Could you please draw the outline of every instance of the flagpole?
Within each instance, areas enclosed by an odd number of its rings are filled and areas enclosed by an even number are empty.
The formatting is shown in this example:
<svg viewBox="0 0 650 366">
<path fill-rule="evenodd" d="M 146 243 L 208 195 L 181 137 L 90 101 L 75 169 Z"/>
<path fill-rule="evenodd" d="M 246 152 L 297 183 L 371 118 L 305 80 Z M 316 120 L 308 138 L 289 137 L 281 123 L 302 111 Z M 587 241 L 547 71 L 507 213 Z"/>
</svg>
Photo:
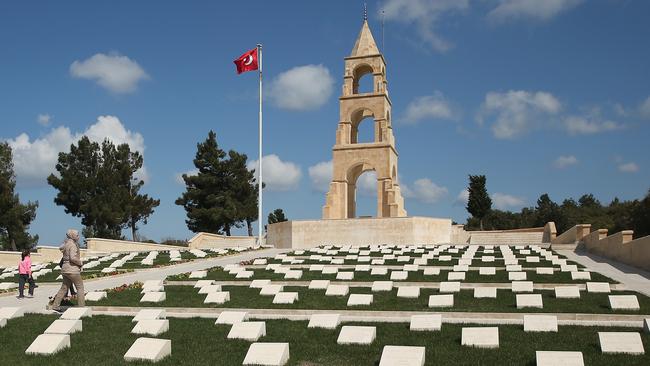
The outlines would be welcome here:
<svg viewBox="0 0 650 366">
<path fill-rule="evenodd" d="M 258 163 L 259 161 L 258 174 L 258 246 L 262 246 L 263 228 L 263 196 L 262 163 L 263 154 L 262 135 L 263 129 L 262 106 L 263 97 L 262 96 L 262 82 L 263 78 L 262 69 L 262 44 L 257 44 L 258 57 L 259 83 L 259 156 Z"/>
</svg>

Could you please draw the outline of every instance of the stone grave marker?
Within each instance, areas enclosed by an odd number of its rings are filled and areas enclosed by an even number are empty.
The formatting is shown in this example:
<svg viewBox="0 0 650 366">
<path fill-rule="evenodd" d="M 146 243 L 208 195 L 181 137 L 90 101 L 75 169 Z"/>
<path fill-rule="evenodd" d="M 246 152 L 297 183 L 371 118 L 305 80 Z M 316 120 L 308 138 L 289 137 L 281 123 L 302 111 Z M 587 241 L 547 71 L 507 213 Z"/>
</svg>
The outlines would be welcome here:
<svg viewBox="0 0 650 366">
<path fill-rule="evenodd" d="M 253 365 L 276 366 L 283 366 L 287 364 L 289 360 L 289 343 L 267 343 L 257 342 L 251 344 L 247 352 L 242 365 Z"/>
<path fill-rule="evenodd" d="M 248 312 L 232 311 L 222 311 L 219 315 L 214 325 L 221 324 L 228 324 L 230 325 L 242 322 L 248 319 Z"/>
<path fill-rule="evenodd" d="M 107 297 L 107 292 L 103 291 L 91 291 L 93 292 L 88 292 L 85 296 L 85 300 L 88 301 L 99 301 Z"/>
<path fill-rule="evenodd" d="M 392 271 L 390 275 L 390 280 L 395 281 L 403 280 L 407 280 L 408 276 L 408 272 L 406 271 Z"/>
<path fill-rule="evenodd" d="M 592 293 L 609 293 L 611 292 L 610 285 L 609 283 L 605 282 L 587 282 L 586 284 L 587 292 Z"/>
<path fill-rule="evenodd" d="M 128 362 L 135 361 L 142 361 L 157 362 L 171 355 L 171 340 L 152 338 L 142 337 L 137 339 L 129 349 L 124 356 L 124 360 Z"/>
<path fill-rule="evenodd" d="M 233 324 L 227 336 L 228 339 L 241 339 L 254 342 L 258 340 L 262 337 L 266 335 L 266 329 L 265 322 L 261 321 L 257 321 L 251 322 L 246 321 Z"/>
<path fill-rule="evenodd" d="M 583 356 L 581 352 L 563 351 L 536 351 L 536 366 L 555 366 L 559 365 L 566 366 L 584 366 Z"/>
<path fill-rule="evenodd" d="M 511 286 L 512 292 L 516 293 L 529 292 L 533 292 L 533 282 L 531 281 L 512 281 Z"/>
<path fill-rule="evenodd" d="M 166 319 L 166 313 L 165 309 L 141 309 L 135 316 L 132 320 L 132 322 L 138 322 L 142 320 L 155 319 Z"/>
<path fill-rule="evenodd" d="M 496 268 L 494 267 L 480 267 L 479 270 L 479 275 L 495 275 L 496 273 Z"/>
<path fill-rule="evenodd" d="M 640 306 L 636 295 L 609 295 L 609 300 L 610 306 L 612 310 L 640 310 Z"/>
<path fill-rule="evenodd" d="M 429 298 L 428 307 L 432 308 L 439 307 L 453 307 L 454 303 L 454 301 L 453 294 L 448 294 L 444 295 L 430 295 Z"/>
<path fill-rule="evenodd" d="M 283 285 L 273 284 L 269 284 L 264 286 L 263 286 L 260 291 L 260 295 L 263 296 L 274 296 L 278 293 L 283 291 Z"/>
<path fill-rule="evenodd" d="M 410 319 L 410 331 L 440 331 L 442 324 L 442 315 L 438 314 L 425 315 L 412 315 Z M 447 294 L 443 296 L 448 296 Z M 453 294 L 452 299 L 453 301 Z"/>
<path fill-rule="evenodd" d="M 540 294 L 516 294 L 516 305 L 518 309 L 529 307 L 536 308 L 543 308 L 542 295 Z"/>
<path fill-rule="evenodd" d="M 418 286 L 400 286 L 399 288 L 398 286 L 397 297 L 400 298 L 418 298 L 420 295 L 420 287 Z"/>
<path fill-rule="evenodd" d="M 327 296 L 347 296 L 349 292 L 349 287 L 346 285 L 334 285 L 330 284 L 327 288 L 325 294 Z"/>
<path fill-rule="evenodd" d="M 580 298 L 580 294 L 579 287 L 577 286 L 557 286 L 559 287 L 555 287 L 555 297 L 558 298 Z"/>
<path fill-rule="evenodd" d="M 497 298 L 497 288 L 495 287 L 478 287 L 474 288 L 474 298 Z"/>
<path fill-rule="evenodd" d="M 141 304 L 143 302 L 151 302 L 155 303 L 162 302 L 166 300 L 166 293 L 164 292 L 146 292 L 140 300 Z"/>
<path fill-rule="evenodd" d="M 337 344 L 360 344 L 364 345 L 371 344 L 374 340 L 376 336 L 376 327 L 368 326 L 343 326 L 340 332 L 337 340 Z"/>
<path fill-rule="evenodd" d="M 498 327 L 462 327 L 461 345 L 482 348 L 499 348 L 499 336 Z"/>
<path fill-rule="evenodd" d="M 536 274 L 541 275 L 553 275 L 554 273 L 554 269 L 551 267 L 537 267 L 536 270 Z"/>
<path fill-rule="evenodd" d="M 249 288 L 258 288 L 260 289 L 267 285 L 271 284 L 271 280 L 267 279 L 257 279 L 250 282 Z"/>
<path fill-rule="evenodd" d="M 350 295 L 348 299 L 347 306 L 368 306 L 372 304 L 373 300 L 373 295 L 371 294 L 350 294 Z"/>
<path fill-rule="evenodd" d="M 371 290 L 373 292 L 377 292 L 392 291 L 393 285 L 393 281 L 374 281 L 372 285 Z"/>
<path fill-rule="evenodd" d="M 403 346 L 392 346 L 388 345 L 383 348 L 379 366 L 393 366 L 397 365 L 402 366 L 423 366 L 425 362 L 425 347 Z"/>
<path fill-rule="evenodd" d="M 549 315 L 524 315 L 524 332 L 558 332 L 558 323 L 557 316 Z"/>
<path fill-rule="evenodd" d="M 590 272 L 580 271 L 573 271 L 572 270 L 571 275 L 572 280 L 591 280 L 591 276 Z"/>
<path fill-rule="evenodd" d="M 602 353 L 614 353 L 637 354 L 644 354 L 644 348 L 640 333 L 636 332 L 598 332 L 599 340 Z"/>
<path fill-rule="evenodd" d="M 205 286 L 204 286 L 199 289 L 198 294 L 208 294 L 222 291 L 221 285 L 218 285 L 213 284 Z"/>
<path fill-rule="evenodd" d="M 169 320 L 165 319 L 148 319 L 146 320 L 142 320 L 136 323 L 134 327 L 131 331 L 131 333 L 136 334 L 144 334 L 153 336 L 157 336 L 166 332 L 169 330 Z"/>
<path fill-rule="evenodd" d="M 280 292 L 275 295 L 273 300 L 273 304 L 292 304 L 297 301 L 299 300 L 298 292 Z"/>
<path fill-rule="evenodd" d="M 348 281 L 353 280 L 354 276 L 354 272 L 347 271 L 349 272 L 338 272 L 336 276 L 336 279 L 339 280 L 346 280 Z"/>
<path fill-rule="evenodd" d="M 226 291 L 223 291 L 219 292 L 214 292 L 207 294 L 207 295 L 204 301 L 204 304 L 212 304 L 210 303 L 219 304 L 223 304 L 229 301 L 230 301 L 230 293 Z"/>
<path fill-rule="evenodd" d="M 336 329 L 340 322 L 340 314 L 312 314 L 308 324 L 308 328 L 317 328 L 332 329 Z"/>
<path fill-rule="evenodd" d="M 70 347 L 70 335 L 66 334 L 41 334 L 32 342 L 25 352 L 25 354 L 29 354 L 32 355 L 36 354 L 41 355 L 51 355 Z"/>
<path fill-rule="evenodd" d="M 325 290 L 330 284 L 330 280 L 311 280 L 308 289 L 313 290 Z"/>
<path fill-rule="evenodd" d="M 442 293 L 449 293 L 460 292 L 460 282 L 441 282 L 440 285 L 439 292 Z"/>
</svg>

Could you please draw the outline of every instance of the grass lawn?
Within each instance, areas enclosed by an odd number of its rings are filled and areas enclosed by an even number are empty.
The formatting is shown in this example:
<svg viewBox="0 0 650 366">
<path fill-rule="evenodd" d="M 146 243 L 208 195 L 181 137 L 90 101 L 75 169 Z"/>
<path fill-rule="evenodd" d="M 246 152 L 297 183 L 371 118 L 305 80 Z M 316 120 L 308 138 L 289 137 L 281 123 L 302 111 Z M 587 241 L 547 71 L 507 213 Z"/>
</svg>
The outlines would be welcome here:
<svg viewBox="0 0 650 366">
<path fill-rule="evenodd" d="M 520 325 L 499 325 L 500 348 L 496 349 L 482 349 L 460 346 L 462 325 L 444 324 L 440 332 L 410 332 L 406 323 L 389 324 L 347 323 L 342 325 L 376 326 L 377 339 L 369 346 L 349 345 L 338 345 L 336 342 L 341 326 L 335 330 L 309 329 L 306 321 L 266 320 L 267 335 L 260 342 L 288 342 L 290 346 L 289 365 L 348 365 L 373 366 L 378 365 L 384 345 L 422 346 L 426 348 L 426 365 L 535 365 L 535 350 L 582 351 L 586 365 L 650 365 L 650 352 L 640 356 L 624 355 L 603 355 L 600 350 L 597 331 L 639 331 L 630 329 L 565 326 L 560 326 L 558 333 L 525 333 Z M 10 320 L 0 333 L 0 342 L 3 346 L 1 363 L 9 365 L 91 365 L 95 366 L 112 365 L 126 365 L 122 357 L 138 336 L 130 333 L 134 325 L 129 317 L 94 316 L 83 320 L 83 332 L 71 335 L 71 348 L 52 356 L 26 356 L 24 351 L 38 334 L 42 333 L 56 317 L 47 315 L 29 315 L 23 318 Z M 159 337 L 172 340 L 172 355 L 155 365 L 241 365 L 251 342 L 226 339 L 231 326 L 224 325 L 214 326 L 214 319 L 193 318 L 189 319 L 170 319 L 170 330 Z M 641 334 L 645 349 L 650 351 L 650 334 Z M 128 363 L 128 365 L 151 365 L 147 363 Z"/>
<path fill-rule="evenodd" d="M 472 290 L 463 290 L 459 293 L 454 294 L 454 308 L 428 308 L 428 296 L 440 293 L 435 289 L 421 289 L 419 299 L 398 298 L 396 287 L 390 292 L 377 292 L 373 294 L 373 303 L 369 306 L 347 307 L 347 297 L 325 296 L 325 290 L 310 290 L 306 287 L 284 286 L 284 292 L 299 292 L 299 300 L 293 304 L 272 304 L 273 296 L 261 296 L 258 289 L 252 289 L 246 286 L 222 286 L 223 291 L 230 291 L 230 301 L 220 305 L 203 303 L 206 296 L 191 286 L 166 286 L 166 301 L 159 303 L 140 303 L 140 289 L 128 289 L 121 292 L 111 292 L 106 299 L 96 302 L 86 302 L 90 305 L 105 306 L 126 306 L 181 307 L 215 307 L 273 309 L 322 309 L 345 310 L 423 311 L 486 312 L 591 313 L 602 314 L 650 314 L 650 298 L 644 295 L 628 291 L 618 291 L 611 294 L 633 294 L 637 296 L 641 307 L 641 311 L 612 311 L 609 307 L 608 294 L 589 293 L 582 291 L 580 299 L 556 299 L 553 291 L 536 291 L 542 294 L 544 309 L 527 308 L 516 309 L 516 295 L 509 290 L 497 290 L 497 299 L 474 299 Z M 350 288 L 350 293 L 371 294 L 371 288 Z"/>
<path fill-rule="evenodd" d="M 617 283 L 617 281 L 595 272 L 591 272 L 591 280 L 572 280 L 570 272 L 556 272 L 552 275 L 539 275 L 532 271 L 526 271 L 527 275 L 527 280 L 536 283 L 572 283 L 577 284 L 589 282 L 602 282 Z M 507 271 L 502 270 L 496 271 L 496 275 L 480 275 L 478 271 L 473 270 L 467 272 L 464 282 L 473 283 L 509 283 Z M 435 276 L 424 276 L 422 269 L 418 271 L 410 272 L 406 281 L 413 282 L 436 282 L 447 281 L 449 270 L 441 270 L 439 275 Z M 251 279 L 236 279 L 234 275 L 225 271 L 220 267 L 215 267 L 210 269 L 206 279 L 221 281 L 231 281 L 235 280 L 250 281 Z M 390 280 L 390 272 L 386 275 L 371 275 L 370 272 L 355 272 L 353 281 L 366 282 Z M 323 279 L 336 280 L 336 274 L 323 274 L 318 271 L 310 271 L 304 267 L 302 277 L 298 281 L 307 281 Z M 272 271 L 263 269 L 252 269 L 255 273 L 252 279 L 268 279 L 279 281 L 285 281 L 284 274 L 276 273 Z M 167 281 L 185 281 L 189 279 L 189 273 L 167 277 Z M 353 271 L 353 267 L 349 269 L 340 269 L 339 272 Z"/>
</svg>

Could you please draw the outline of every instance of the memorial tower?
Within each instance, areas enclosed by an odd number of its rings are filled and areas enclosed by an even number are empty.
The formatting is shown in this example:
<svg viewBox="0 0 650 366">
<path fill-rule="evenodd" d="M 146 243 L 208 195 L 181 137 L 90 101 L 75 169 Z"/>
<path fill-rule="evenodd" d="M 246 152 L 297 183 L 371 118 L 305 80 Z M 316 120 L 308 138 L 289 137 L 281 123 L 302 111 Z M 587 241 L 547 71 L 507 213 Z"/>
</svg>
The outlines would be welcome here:
<svg viewBox="0 0 650 366">
<path fill-rule="evenodd" d="M 391 102 L 388 94 L 386 75 L 386 63 L 376 44 L 367 22 L 365 15 L 363 24 L 350 56 L 345 58 L 345 69 L 344 80 L 340 102 L 340 116 L 336 136 L 336 142 L 333 148 L 333 175 L 326 198 L 326 203 L 323 208 L 323 219 L 344 219 L 356 217 L 357 179 L 366 171 L 374 170 L 377 178 L 377 217 L 405 217 L 407 214 L 398 181 L 398 157 L 391 122 Z M 374 141 L 365 143 L 358 143 L 359 124 L 374 123 Z M 372 89 L 367 92 L 360 92 L 359 81 L 366 75 L 372 78 Z"/>
</svg>

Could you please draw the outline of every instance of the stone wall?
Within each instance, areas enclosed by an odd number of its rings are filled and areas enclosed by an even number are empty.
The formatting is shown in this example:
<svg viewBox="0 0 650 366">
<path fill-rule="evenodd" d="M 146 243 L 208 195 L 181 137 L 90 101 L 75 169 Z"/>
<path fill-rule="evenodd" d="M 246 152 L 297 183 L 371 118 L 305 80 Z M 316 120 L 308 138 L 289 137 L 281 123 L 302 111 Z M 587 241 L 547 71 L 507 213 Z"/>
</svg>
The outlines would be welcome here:
<svg viewBox="0 0 650 366">
<path fill-rule="evenodd" d="M 590 234 L 591 228 L 591 224 L 578 224 L 561 234 L 551 241 L 552 244 L 575 244 L 579 242 L 586 236 Z"/>
<path fill-rule="evenodd" d="M 600 229 L 584 237 L 582 241 L 586 250 L 597 255 L 639 268 L 650 271 L 650 236 L 647 236 L 633 240 L 633 231 L 626 230 L 607 236 L 607 229 Z"/>
<path fill-rule="evenodd" d="M 469 232 L 464 229 L 464 225 L 452 225 L 451 232 L 451 243 L 456 244 L 468 244 L 470 240 L 470 232 Z"/>
<path fill-rule="evenodd" d="M 257 237 L 253 236 L 229 236 L 200 232 L 188 241 L 189 246 L 191 249 L 214 248 L 241 247 L 255 247 L 257 244 Z"/>
<path fill-rule="evenodd" d="M 387 244 L 403 245 L 449 243 L 451 239 L 451 219 L 445 219 L 418 217 L 410 217 L 396 218 L 369 218 L 334 220 L 320 220 L 290 221 L 268 225 L 267 244 L 280 248 L 307 248 L 330 244 L 335 245 L 354 245 Z"/>
</svg>

